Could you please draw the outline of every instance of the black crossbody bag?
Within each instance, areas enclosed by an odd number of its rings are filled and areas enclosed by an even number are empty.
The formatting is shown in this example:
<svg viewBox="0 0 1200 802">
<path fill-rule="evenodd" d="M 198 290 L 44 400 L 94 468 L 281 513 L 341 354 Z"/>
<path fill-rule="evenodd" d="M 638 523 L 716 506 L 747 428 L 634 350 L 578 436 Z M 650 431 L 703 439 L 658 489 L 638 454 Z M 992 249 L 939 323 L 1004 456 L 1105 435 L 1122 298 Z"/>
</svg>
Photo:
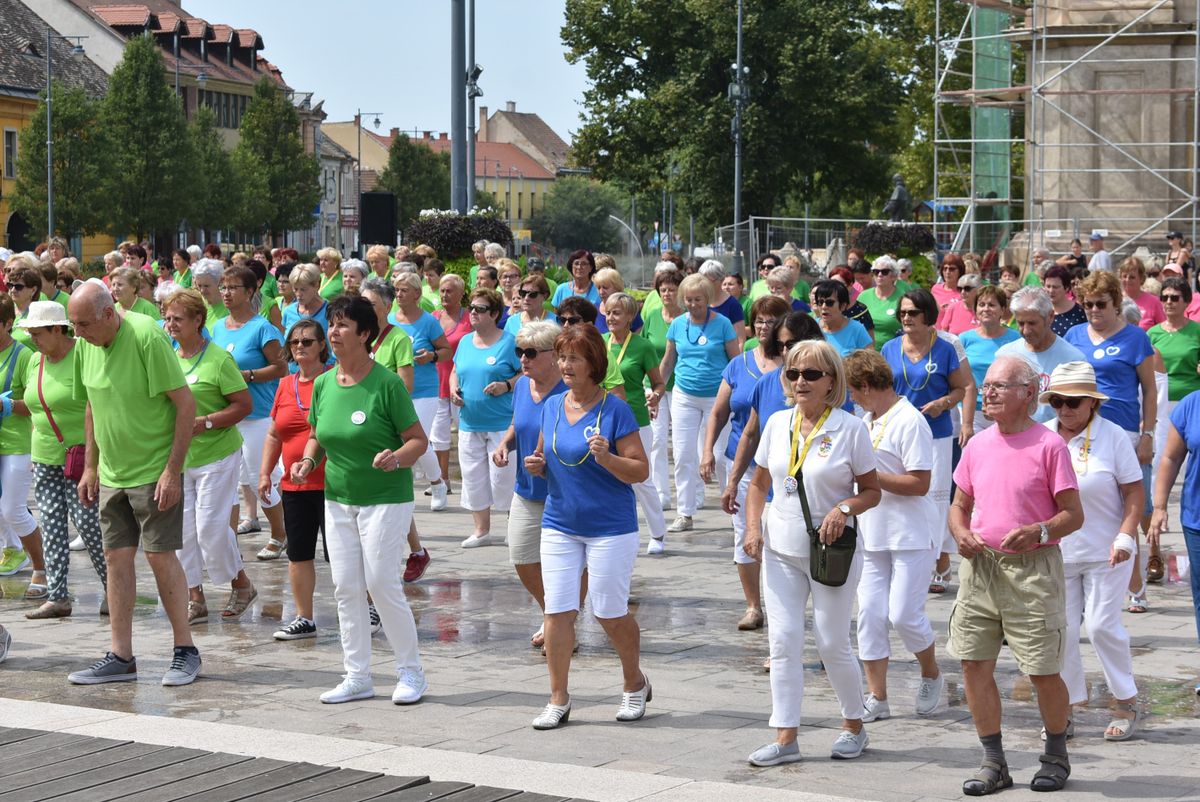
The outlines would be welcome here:
<svg viewBox="0 0 1200 802">
<path fill-rule="evenodd" d="M 848 578 L 857 544 L 857 532 L 855 527 L 847 524 L 841 537 L 831 544 L 826 544 L 821 541 L 819 531 L 814 527 L 803 481 L 802 469 L 797 472 L 797 488 L 810 541 L 810 573 L 813 580 L 828 587 L 840 587 L 845 584 Z"/>
</svg>

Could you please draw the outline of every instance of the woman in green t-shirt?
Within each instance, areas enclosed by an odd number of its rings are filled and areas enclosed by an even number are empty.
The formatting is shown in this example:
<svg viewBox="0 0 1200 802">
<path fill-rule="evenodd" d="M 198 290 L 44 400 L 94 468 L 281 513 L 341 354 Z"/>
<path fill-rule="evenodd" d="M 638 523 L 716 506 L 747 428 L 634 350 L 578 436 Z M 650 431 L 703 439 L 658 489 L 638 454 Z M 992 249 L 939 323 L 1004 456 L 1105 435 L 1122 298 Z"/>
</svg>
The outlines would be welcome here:
<svg viewBox="0 0 1200 802">
<path fill-rule="evenodd" d="M 159 311 L 152 302 L 140 296 L 140 290 L 146 279 L 143 275 L 144 271 L 128 267 L 120 267 L 110 275 L 110 289 L 114 299 L 123 311 L 131 311 L 146 315 L 155 320 L 161 319 Z"/>
<path fill-rule="evenodd" d="M 0 403 L 0 418 L 4 419 L 0 431 L 0 519 L 5 525 L 6 534 L 0 537 L 0 544 L 5 547 L 0 557 L 0 576 L 9 576 L 32 564 L 33 574 L 24 596 L 26 600 L 43 600 L 49 595 L 46 585 L 41 532 L 27 505 L 31 481 L 31 434 L 30 413 L 23 399 L 28 365 L 34 352 L 32 348 L 14 340 L 12 334 L 17 312 L 11 297 L 0 293 L 0 392 L 11 391 L 11 401 L 7 396 Z M 37 272 L 20 268 L 19 273 Z"/>
<path fill-rule="evenodd" d="M 639 333 L 654 347 L 656 359 L 661 360 L 666 348 L 666 333 L 672 321 L 684 312 L 677 300 L 678 289 L 684 277 L 679 270 L 665 269 L 654 273 L 654 291 L 660 302 L 655 309 L 645 312 L 643 319 L 643 327 Z M 671 491 L 668 456 L 671 399 L 674 383 L 673 379 L 665 385 L 662 396 L 658 402 L 658 411 L 651 423 L 651 446 L 648 452 L 651 469 L 651 478 L 658 491 L 663 510 L 670 508 Z"/>
</svg>

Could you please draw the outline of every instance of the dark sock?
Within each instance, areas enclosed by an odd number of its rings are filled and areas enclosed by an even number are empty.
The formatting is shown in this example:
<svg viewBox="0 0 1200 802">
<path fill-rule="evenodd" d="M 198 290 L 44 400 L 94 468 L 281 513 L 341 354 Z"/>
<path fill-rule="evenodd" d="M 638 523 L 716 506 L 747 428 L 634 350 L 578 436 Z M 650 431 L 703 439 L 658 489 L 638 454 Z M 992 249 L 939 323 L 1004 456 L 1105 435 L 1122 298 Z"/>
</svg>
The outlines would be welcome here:
<svg viewBox="0 0 1200 802">
<path fill-rule="evenodd" d="M 1002 765 L 1006 765 L 1006 759 L 1002 743 L 1002 733 L 998 732 L 994 734 L 986 736 L 980 736 L 979 739 L 984 750 L 984 759 Z"/>
<path fill-rule="evenodd" d="M 1047 729 L 1044 753 L 1047 754 L 1065 758 L 1068 756 L 1067 749 L 1067 729 L 1062 732 L 1057 734 L 1050 733 Z"/>
<path fill-rule="evenodd" d="M 174 649 L 175 652 L 185 654 L 199 654 L 197 647 L 193 646 L 175 646 Z"/>
</svg>

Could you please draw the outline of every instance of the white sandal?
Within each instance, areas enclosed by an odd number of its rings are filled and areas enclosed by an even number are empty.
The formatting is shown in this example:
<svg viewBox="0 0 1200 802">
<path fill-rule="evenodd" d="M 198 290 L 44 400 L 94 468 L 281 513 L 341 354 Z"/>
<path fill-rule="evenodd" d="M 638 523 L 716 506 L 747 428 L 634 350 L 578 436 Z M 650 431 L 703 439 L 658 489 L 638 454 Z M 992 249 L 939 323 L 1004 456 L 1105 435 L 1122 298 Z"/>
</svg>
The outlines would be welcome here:
<svg viewBox="0 0 1200 802">
<path fill-rule="evenodd" d="M 256 558 L 261 561 L 271 561 L 279 559 L 284 553 L 286 542 L 271 537 L 266 545 L 256 554 Z"/>
<path fill-rule="evenodd" d="M 571 710 L 571 704 L 569 700 L 566 705 L 556 705 L 552 703 L 548 703 L 540 715 L 533 720 L 532 727 L 538 730 L 545 730 L 554 729 L 568 722 Z"/>
</svg>

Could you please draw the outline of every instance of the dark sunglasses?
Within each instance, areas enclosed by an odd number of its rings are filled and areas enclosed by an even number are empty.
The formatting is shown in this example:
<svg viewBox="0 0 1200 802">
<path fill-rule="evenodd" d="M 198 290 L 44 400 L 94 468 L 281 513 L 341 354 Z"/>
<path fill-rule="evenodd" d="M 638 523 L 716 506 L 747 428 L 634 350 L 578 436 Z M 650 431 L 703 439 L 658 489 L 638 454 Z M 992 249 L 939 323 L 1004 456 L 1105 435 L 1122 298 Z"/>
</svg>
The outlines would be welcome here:
<svg viewBox="0 0 1200 802">
<path fill-rule="evenodd" d="M 472 305 L 469 308 L 470 311 L 480 315 L 489 314 L 493 311 L 490 306 Z"/>
<path fill-rule="evenodd" d="M 10 291 L 22 291 L 26 289 L 26 285 L 18 283 L 12 283 L 8 285 Z"/>
<path fill-rule="evenodd" d="M 890 269 L 872 269 L 872 273 L 877 276 L 888 275 L 894 272 Z"/>
<path fill-rule="evenodd" d="M 293 339 L 288 342 L 289 346 L 296 347 L 302 347 L 307 348 L 312 346 L 318 341 L 314 338 L 301 338 L 297 339 Z"/>
<path fill-rule="evenodd" d="M 1183 298 L 1182 295 L 1176 294 L 1164 294 L 1160 297 L 1162 302 L 1182 302 Z"/>
<path fill-rule="evenodd" d="M 570 326 L 579 324 L 583 322 L 583 318 L 576 316 L 559 316 L 558 321 L 564 326 Z"/>
<path fill-rule="evenodd" d="M 544 353 L 552 351 L 554 349 L 546 349 L 542 350 L 533 348 L 522 348 L 518 346 L 514 349 L 518 359 L 523 358 L 531 360 L 535 359 L 540 353 Z"/>
<path fill-rule="evenodd" d="M 902 317 L 917 317 L 922 315 L 921 311 L 917 309 L 898 309 L 897 314 Z"/>
<path fill-rule="evenodd" d="M 1072 410 L 1076 409 L 1082 404 L 1085 399 L 1084 397 L 1064 397 L 1055 395 L 1050 398 L 1048 402 L 1053 409 L 1058 410 L 1065 406 Z"/>
<path fill-rule="evenodd" d="M 1102 310 L 1108 307 L 1109 301 L 1105 300 L 1097 301 L 1088 301 L 1084 300 L 1083 305 L 1086 309 L 1097 309 Z"/>
<path fill-rule="evenodd" d="M 534 297 L 540 296 L 542 294 L 540 290 L 529 290 L 520 289 L 518 292 L 519 297 L 523 298 Z"/>
<path fill-rule="evenodd" d="M 839 305 L 836 298 L 818 298 L 814 300 L 814 306 L 827 307 L 834 307 Z"/>
<path fill-rule="evenodd" d="M 813 368 L 801 370 L 793 368 L 790 368 L 785 371 L 785 375 L 788 380 L 794 382 L 798 380 L 802 377 L 806 382 L 814 382 L 828 375 L 825 371 Z"/>
</svg>

